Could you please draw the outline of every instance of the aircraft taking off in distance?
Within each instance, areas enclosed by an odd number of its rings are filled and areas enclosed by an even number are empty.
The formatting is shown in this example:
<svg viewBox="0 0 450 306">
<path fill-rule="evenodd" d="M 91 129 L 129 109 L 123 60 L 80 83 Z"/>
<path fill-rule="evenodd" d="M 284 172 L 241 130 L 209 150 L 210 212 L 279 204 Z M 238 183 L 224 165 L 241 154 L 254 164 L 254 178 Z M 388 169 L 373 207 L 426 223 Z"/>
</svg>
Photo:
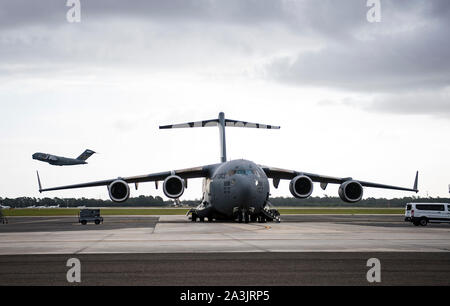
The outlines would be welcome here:
<svg viewBox="0 0 450 306">
<path fill-rule="evenodd" d="M 161 129 L 188 128 L 218 126 L 220 134 L 221 154 L 220 163 L 179 170 L 168 171 L 137 176 L 126 177 L 50 188 L 42 188 L 38 172 L 37 176 L 40 192 L 58 190 L 102 186 L 107 186 L 111 200 L 118 203 L 126 201 L 130 195 L 129 184 L 135 184 L 136 190 L 141 182 L 154 182 L 157 189 L 159 181 L 163 181 L 162 187 L 165 195 L 170 198 L 177 199 L 181 197 L 188 185 L 188 179 L 203 178 L 203 196 L 201 202 L 195 209 L 191 209 L 187 214 L 192 214 L 192 221 L 209 219 L 207 221 L 228 219 L 249 222 L 280 221 L 278 212 L 269 202 L 270 189 L 269 178 L 273 180 L 273 187 L 278 188 L 280 180 L 290 180 L 290 191 L 295 198 L 306 199 L 312 194 L 314 182 L 320 183 L 320 187 L 325 190 L 328 184 L 340 184 L 338 195 L 344 202 L 355 203 L 361 200 L 363 196 L 363 187 L 379 188 L 417 192 L 418 176 L 417 172 L 413 188 L 406 188 L 355 180 L 350 177 L 344 178 L 327 176 L 299 171 L 282 169 L 259 165 L 251 161 L 242 159 L 227 161 L 225 131 L 226 127 L 234 127 L 268 129 L 277 129 L 281 127 L 226 119 L 224 113 L 220 113 L 218 118 L 209 120 L 172 125 L 160 126 Z"/>
<path fill-rule="evenodd" d="M 33 159 L 41 161 L 46 162 L 52 165 L 63 166 L 74 165 L 87 164 L 86 160 L 92 155 L 95 153 L 94 151 L 87 149 L 80 156 L 76 158 L 70 158 L 62 157 L 44 153 L 34 153 L 32 156 Z"/>
</svg>

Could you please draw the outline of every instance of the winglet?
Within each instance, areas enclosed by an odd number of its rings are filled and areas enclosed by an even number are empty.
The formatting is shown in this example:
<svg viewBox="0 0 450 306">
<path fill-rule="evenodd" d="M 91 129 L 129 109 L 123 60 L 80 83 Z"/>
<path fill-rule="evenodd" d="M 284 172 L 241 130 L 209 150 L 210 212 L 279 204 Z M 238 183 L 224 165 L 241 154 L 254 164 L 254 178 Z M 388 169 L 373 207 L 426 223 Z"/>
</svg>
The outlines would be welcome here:
<svg viewBox="0 0 450 306">
<path fill-rule="evenodd" d="M 39 188 L 39 192 L 42 193 L 42 188 L 40 179 L 38 171 L 36 171 L 37 173 L 38 184 Z"/>
<path fill-rule="evenodd" d="M 419 190 L 418 189 L 418 179 L 419 171 L 417 171 L 416 174 L 415 180 L 413 188 L 416 192 L 417 194 Z"/>
</svg>

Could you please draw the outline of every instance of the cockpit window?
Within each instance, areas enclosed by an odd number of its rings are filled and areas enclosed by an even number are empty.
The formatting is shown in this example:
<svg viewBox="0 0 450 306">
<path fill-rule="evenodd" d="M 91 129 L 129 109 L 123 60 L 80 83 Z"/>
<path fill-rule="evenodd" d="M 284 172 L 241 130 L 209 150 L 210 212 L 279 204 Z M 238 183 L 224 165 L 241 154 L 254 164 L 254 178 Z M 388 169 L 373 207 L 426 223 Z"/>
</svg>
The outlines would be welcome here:
<svg viewBox="0 0 450 306">
<path fill-rule="evenodd" d="M 236 170 L 231 170 L 226 174 L 229 176 L 231 176 L 235 174 L 246 175 L 255 175 L 256 173 L 256 171 L 255 170 L 245 169 L 240 169 Z"/>
</svg>

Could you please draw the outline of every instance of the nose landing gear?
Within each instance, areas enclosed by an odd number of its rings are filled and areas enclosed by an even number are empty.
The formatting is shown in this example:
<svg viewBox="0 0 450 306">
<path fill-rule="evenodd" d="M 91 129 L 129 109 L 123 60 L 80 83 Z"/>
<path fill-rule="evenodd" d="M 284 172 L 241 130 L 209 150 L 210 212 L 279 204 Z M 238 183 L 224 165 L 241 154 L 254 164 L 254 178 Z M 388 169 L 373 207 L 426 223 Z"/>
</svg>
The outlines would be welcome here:
<svg viewBox="0 0 450 306">
<path fill-rule="evenodd" d="M 237 213 L 237 218 L 239 223 L 246 222 L 244 223 L 249 223 L 250 219 L 250 214 L 248 210 L 243 209 L 239 209 L 235 212 L 235 216 L 234 220 L 236 220 L 236 215 Z"/>
</svg>

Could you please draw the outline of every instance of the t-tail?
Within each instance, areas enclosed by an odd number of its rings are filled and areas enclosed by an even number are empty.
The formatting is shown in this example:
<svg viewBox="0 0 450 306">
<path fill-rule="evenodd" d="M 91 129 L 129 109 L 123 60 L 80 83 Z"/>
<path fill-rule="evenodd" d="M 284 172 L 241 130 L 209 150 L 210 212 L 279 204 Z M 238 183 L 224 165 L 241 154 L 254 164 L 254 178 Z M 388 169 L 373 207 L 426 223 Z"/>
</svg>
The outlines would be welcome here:
<svg viewBox="0 0 450 306">
<path fill-rule="evenodd" d="M 85 161 L 96 152 L 92 151 L 93 150 L 86 149 L 80 156 L 76 158 L 78 160 Z"/>
<path fill-rule="evenodd" d="M 239 127 L 248 128 L 271 129 L 280 129 L 280 126 L 276 126 L 264 124 L 247 122 L 243 121 L 234 120 L 225 118 L 225 114 L 221 111 L 217 119 L 213 119 L 200 121 L 169 125 L 161 126 L 158 128 L 162 129 L 185 128 L 206 127 L 215 126 L 219 126 L 220 139 L 221 155 L 220 159 L 222 163 L 227 161 L 226 146 L 225 127 Z"/>
</svg>

